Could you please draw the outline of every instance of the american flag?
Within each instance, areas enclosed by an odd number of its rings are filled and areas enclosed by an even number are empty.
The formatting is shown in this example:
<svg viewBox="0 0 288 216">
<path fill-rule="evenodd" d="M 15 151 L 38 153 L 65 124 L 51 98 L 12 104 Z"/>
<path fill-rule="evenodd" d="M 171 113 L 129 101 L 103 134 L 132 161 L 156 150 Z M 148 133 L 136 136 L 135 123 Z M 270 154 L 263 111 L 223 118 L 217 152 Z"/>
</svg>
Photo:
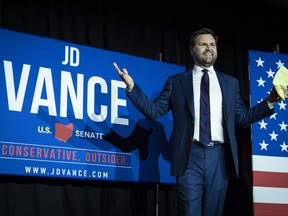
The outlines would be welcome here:
<svg viewBox="0 0 288 216">
<path fill-rule="evenodd" d="M 287 107 L 288 100 L 282 100 L 274 104 L 275 114 L 251 125 L 252 137 L 252 160 L 253 182 L 253 196 L 254 216 L 267 215 L 271 216 L 282 215 L 288 215 L 288 105 Z M 288 55 L 283 54 L 255 51 L 249 51 L 249 70 L 250 80 L 251 106 L 252 106 L 260 102 L 267 97 L 273 86 L 273 80 L 277 72 L 281 66 L 288 67 Z"/>
</svg>

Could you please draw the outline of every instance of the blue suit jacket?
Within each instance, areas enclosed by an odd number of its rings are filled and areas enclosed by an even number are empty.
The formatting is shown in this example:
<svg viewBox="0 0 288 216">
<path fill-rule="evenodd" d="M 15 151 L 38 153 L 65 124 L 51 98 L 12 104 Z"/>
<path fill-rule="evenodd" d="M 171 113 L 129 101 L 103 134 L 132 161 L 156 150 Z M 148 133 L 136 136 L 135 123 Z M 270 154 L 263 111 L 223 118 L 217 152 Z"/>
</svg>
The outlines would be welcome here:
<svg viewBox="0 0 288 216">
<path fill-rule="evenodd" d="M 181 176 L 185 170 L 189 159 L 190 147 L 193 141 L 194 121 L 194 107 L 192 70 L 190 70 L 185 72 L 168 77 L 168 78 L 163 88 L 158 97 L 151 101 L 140 88 L 136 83 L 134 87 L 129 93 L 127 90 L 127 95 L 139 111 L 143 113 L 148 119 L 155 119 L 164 115 L 171 110 L 173 118 L 173 129 L 169 141 L 171 145 L 171 174 L 177 176 Z M 273 114 L 274 110 L 269 108 L 265 100 L 248 110 L 241 97 L 237 79 L 231 76 L 216 71 L 223 97 L 223 118 L 225 127 L 224 128 L 229 145 L 233 160 L 235 169 L 237 176 L 239 175 L 239 167 L 237 147 L 235 132 L 235 125 L 243 127 L 249 126 L 252 123 L 267 117 Z"/>
</svg>

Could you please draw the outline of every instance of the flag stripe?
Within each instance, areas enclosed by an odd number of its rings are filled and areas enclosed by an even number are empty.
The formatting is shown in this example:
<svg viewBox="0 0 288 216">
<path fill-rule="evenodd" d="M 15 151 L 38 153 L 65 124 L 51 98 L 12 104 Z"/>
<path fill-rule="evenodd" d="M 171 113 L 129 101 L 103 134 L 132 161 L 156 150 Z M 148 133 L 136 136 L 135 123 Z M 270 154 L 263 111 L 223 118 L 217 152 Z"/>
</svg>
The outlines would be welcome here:
<svg viewBox="0 0 288 216">
<path fill-rule="evenodd" d="M 258 186 L 275 187 L 283 187 L 288 188 L 288 173 L 267 172 L 256 171 L 254 171 L 253 174 L 253 180 L 254 186 Z"/>
<path fill-rule="evenodd" d="M 256 171 L 278 172 L 284 172 L 288 173 L 288 158 L 286 157 L 282 157 L 266 156 L 254 155 L 252 156 L 253 164 L 253 170 Z"/>
<path fill-rule="evenodd" d="M 259 203 L 255 203 L 254 206 L 254 216 L 282 216 L 286 215 L 287 216 L 288 212 L 288 205 L 278 204 Z"/>
<path fill-rule="evenodd" d="M 263 187 L 253 186 L 253 195 L 254 203 L 269 203 L 288 204 L 288 189 L 286 188 L 281 188 Z M 288 212 L 287 213 L 288 215 Z"/>
</svg>

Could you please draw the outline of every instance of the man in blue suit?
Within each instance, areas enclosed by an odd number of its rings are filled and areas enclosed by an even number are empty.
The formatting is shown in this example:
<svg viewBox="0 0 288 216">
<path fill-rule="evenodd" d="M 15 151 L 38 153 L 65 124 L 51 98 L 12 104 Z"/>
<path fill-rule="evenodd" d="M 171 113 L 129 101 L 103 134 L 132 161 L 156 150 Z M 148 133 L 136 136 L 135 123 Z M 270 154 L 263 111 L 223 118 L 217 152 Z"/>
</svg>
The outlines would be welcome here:
<svg viewBox="0 0 288 216">
<path fill-rule="evenodd" d="M 191 70 L 175 75 L 169 76 L 158 97 L 151 101 L 134 81 L 126 69 L 120 70 L 116 63 L 114 63 L 115 70 L 127 86 L 127 95 L 138 109 L 149 119 L 155 119 L 164 115 L 171 110 L 173 117 L 173 130 L 169 141 L 171 145 L 171 174 L 176 176 L 176 181 L 181 207 L 181 212 L 186 216 L 204 215 L 211 216 L 222 215 L 227 187 L 231 171 L 239 175 L 237 146 L 235 134 L 235 125 L 246 127 L 253 123 L 274 114 L 273 104 L 280 99 L 274 87 L 267 98 L 255 106 L 250 108 L 246 107 L 240 95 L 239 87 L 237 79 L 233 77 L 222 73 L 216 70 L 213 66 L 217 58 L 217 46 L 218 36 L 209 29 L 205 28 L 199 30 L 192 34 L 190 41 L 190 51 L 194 61 L 194 66 Z M 210 106 L 209 110 L 210 114 L 209 123 L 211 130 L 210 136 L 208 144 L 204 144 L 200 139 L 202 133 L 200 130 L 202 111 L 200 115 L 200 87 L 201 79 L 204 73 L 203 69 L 208 70 L 209 80 Z M 283 90 L 287 98 L 287 89 L 283 85 Z"/>
</svg>

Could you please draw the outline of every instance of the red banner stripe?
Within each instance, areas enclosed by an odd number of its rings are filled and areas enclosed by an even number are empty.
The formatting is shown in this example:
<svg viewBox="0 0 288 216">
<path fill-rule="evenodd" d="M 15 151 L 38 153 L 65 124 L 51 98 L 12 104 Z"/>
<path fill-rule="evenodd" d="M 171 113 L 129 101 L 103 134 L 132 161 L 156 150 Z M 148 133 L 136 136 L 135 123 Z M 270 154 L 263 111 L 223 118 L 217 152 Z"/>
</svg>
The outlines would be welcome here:
<svg viewBox="0 0 288 216">
<path fill-rule="evenodd" d="M 287 216 L 288 214 L 288 205 L 286 204 L 279 204 L 261 203 L 254 203 L 254 216 Z"/>
<path fill-rule="evenodd" d="M 288 188 L 288 173 L 269 172 L 257 171 L 253 171 L 253 184 L 254 186 L 273 187 Z M 286 213 L 287 215 L 288 213 L 288 212 Z"/>
</svg>

